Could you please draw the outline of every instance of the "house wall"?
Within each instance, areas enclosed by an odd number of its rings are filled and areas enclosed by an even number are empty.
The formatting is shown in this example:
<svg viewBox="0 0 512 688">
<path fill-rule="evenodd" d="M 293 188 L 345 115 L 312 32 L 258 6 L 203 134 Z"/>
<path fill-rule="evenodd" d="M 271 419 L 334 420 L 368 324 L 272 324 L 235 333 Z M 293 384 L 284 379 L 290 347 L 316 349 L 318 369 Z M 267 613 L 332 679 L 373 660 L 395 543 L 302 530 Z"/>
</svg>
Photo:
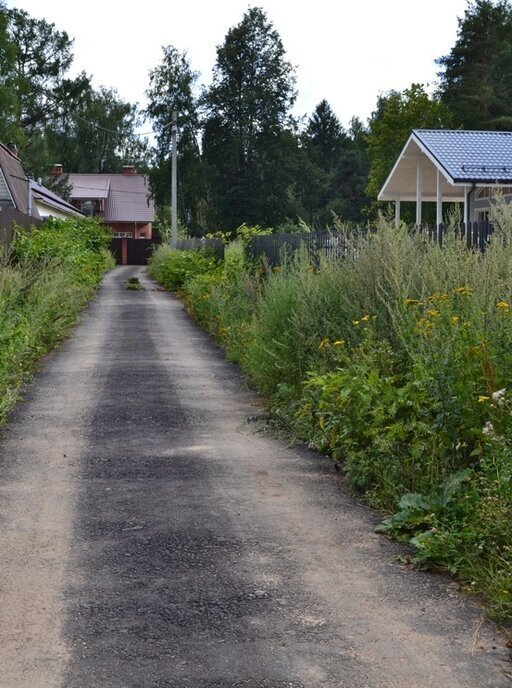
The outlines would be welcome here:
<svg viewBox="0 0 512 688">
<path fill-rule="evenodd" d="M 470 213 L 471 221 L 476 221 L 480 218 L 478 218 L 479 211 L 490 211 L 492 217 L 492 212 L 491 208 L 492 204 L 492 198 L 488 197 L 489 198 L 477 198 L 471 200 L 470 209 Z M 508 194 L 502 196 L 504 200 L 509 205 L 512 201 L 512 195 Z M 507 192 L 509 189 L 507 187 Z"/>
<path fill-rule="evenodd" d="M 35 205 L 41 218 L 54 217 L 54 218 L 63 219 L 75 218 L 80 217 L 70 211 L 59 210 L 54 206 L 50 206 L 37 199 L 34 202 Z"/>
<path fill-rule="evenodd" d="M 120 232 L 129 233 L 131 237 L 137 239 L 141 238 L 150 239 L 152 238 L 152 223 L 104 223 L 114 232 Z"/>
</svg>

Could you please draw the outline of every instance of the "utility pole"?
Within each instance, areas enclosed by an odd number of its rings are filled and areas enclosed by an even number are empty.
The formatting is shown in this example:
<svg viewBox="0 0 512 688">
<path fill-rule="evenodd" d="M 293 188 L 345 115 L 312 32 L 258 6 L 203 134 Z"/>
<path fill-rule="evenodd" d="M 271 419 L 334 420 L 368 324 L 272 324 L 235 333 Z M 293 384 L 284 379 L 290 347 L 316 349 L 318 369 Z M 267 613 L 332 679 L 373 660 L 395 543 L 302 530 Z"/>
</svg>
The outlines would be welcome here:
<svg viewBox="0 0 512 688">
<path fill-rule="evenodd" d="M 171 228 L 172 232 L 171 247 L 175 249 L 177 246 L 177 112 L 173 110 L 172 117 L 171 142 L 172 149 L 171 154 L 172 159 L 171 166 Z"/>
</svg>

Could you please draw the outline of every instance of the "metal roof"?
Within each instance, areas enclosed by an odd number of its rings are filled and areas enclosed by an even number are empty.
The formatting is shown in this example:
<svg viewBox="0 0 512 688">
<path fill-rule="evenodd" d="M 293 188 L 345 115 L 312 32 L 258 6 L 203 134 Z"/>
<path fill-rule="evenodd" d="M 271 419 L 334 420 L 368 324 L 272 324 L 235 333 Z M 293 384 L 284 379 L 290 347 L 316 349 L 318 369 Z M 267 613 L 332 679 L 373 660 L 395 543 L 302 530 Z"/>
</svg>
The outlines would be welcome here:
<svg viewBox="0 0 512 688">
<path fill-rule="evenodd" d="M 110 187 L 110 178 L 106 175 L 94 174 L 69 174 L 69 182 L 73 187 L 71 195 L 72 199 L 107 199 Z"/>
<path fill-rule="evenodd" d="M 69 174 L 69 182 L 73 188 L 70 199 L 105 199 L 104 218 L 105 222 L 139 222 L 148 223 L 154 221 L 154 203 L 150 195 L 148 179 L 146 175 L 136 174 Z"/>
<path fill-rule="evenodd" d="M 5 145 L 0 143 L 0 167 L 2 170 L 11 195 L 16 208 L 24 214 L 28 214 L 28 179 L 24 171 L 19 158 L 10 151 Z"/>
<path fill-rule="evenodd" d="M 66 213 L 81 216 L 83 215 L 76 208 L 53 192 L 42 185 L 32 180 L 30 183 L 33 197 L 38 199 L 45 203 L 46 205 Z"/>
<path fill-rule="evenodd" d="M 490 131 L 442 130 L 414 130 L 413 134 L 430 153 L 451 178 L 454 183 L 475 182 L 486 183 L 510 183 L 512 179 L 512 132 Z"/>
</svg>

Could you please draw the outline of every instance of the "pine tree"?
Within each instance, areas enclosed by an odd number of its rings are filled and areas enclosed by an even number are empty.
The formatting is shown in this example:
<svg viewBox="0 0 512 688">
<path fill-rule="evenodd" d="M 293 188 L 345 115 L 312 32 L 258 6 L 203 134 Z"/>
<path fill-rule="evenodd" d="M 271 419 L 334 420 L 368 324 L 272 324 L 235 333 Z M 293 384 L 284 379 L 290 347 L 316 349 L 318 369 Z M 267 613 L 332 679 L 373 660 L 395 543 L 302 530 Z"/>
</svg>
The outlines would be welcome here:
<svg viewBox="0 0 512 688">
<path fill-rule="evenodd" d="M 512 130 L 512 8 L 508 0 L 499 0 L 495 2 L 488 0 L 475 0 L 469 4 L 464 16 L 459 23 L 456 43 L 449 54 L 436 60 L 442 69 L 439 75 L 442 101 L 449 107 L 453 114 L 455 126 L 473 129 Z"/>
</svg>

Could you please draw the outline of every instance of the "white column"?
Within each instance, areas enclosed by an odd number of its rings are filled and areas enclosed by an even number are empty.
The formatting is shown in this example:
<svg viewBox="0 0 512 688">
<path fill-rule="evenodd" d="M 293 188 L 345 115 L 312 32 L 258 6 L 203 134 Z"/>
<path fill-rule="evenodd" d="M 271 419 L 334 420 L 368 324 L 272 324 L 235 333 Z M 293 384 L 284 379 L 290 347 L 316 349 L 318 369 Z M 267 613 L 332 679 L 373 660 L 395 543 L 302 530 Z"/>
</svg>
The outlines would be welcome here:
<svg viewBox="0 0 512 688">
<path fill-rule="evenodd" d="M 422 159 L 419 157 L 417 160 L 416 200 L 416 225 L 420 227 L 422 220 Z"/>
<path fill-rule="evenodd" d="M 467 188 L 464 188 L 464 207 L 463 222 L 466 223 L 468 222 L 468 192 Z"/>
<path fill-rule="evenodd" d="M 400 222 L 401 216 L 401 203 L 400 198 L 396 198 L 395 203 L 395 225 L 398 226 Z"/>
<path fill-rule="evenodd" d="M 443 219 L 442 214 L 442 196 L 441 179 L 441 175 L 439 169 L 437 169 L 437 195 L 436 224 L 438 225 L 442 224 Z"/>
</svg>

